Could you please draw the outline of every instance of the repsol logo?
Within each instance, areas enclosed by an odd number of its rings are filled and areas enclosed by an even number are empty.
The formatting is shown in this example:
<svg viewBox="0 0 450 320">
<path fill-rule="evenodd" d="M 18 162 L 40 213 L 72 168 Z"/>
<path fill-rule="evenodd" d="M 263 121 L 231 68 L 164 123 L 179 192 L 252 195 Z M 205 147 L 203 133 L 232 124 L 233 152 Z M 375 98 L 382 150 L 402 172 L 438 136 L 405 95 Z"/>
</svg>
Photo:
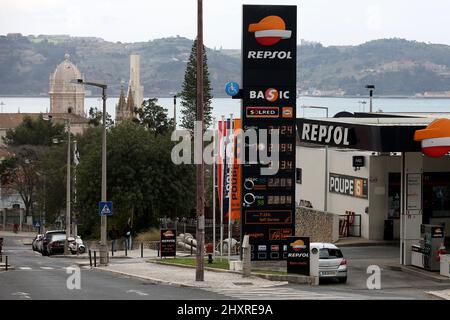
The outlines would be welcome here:
<svg viewBox="0 0 450 320">
<path fill-rule="evenodd" d="M 304 141 L 322 143 L 326 144 L 343 145 L 345 146 L 350 145 L 349 138 L 349 128 L 345 128 L 340 126 L 326 125 L 312 124 L 308 123 L 304 123 L 301 138 Z"/>
<path fill-rule="evenodd" d="M 309 257 L 309 253 L 288 253 L 288 257 L 291 258 L 307 258 Z"/>
<path fill-rule="evenodd" d="M 249 51 L 248 54 L 248 59 L 272 59 L 287 60 L 291 60 L 292 58 L 292 52 L 290 51 Z"/>
</svg>

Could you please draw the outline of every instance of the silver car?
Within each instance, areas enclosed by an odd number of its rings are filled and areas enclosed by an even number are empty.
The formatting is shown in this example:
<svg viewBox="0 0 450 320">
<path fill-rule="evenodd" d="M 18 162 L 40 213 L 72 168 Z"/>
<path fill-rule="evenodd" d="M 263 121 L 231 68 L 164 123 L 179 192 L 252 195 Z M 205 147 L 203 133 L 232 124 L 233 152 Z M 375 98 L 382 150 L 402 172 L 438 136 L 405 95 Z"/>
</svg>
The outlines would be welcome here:
<svg viewBox="0 0 450 320">
<path fill-rule="evenodd" d="M 347 260 L 343 256 L 342 252 L 336 245 L 329 243 L 310 243 L 311 249 L 316 247 L 319 251 L 319 279 L 329 278 L 333 278 L 337 279 L 341 283 L 346 283 L 347 279 Z"/>
</svg>

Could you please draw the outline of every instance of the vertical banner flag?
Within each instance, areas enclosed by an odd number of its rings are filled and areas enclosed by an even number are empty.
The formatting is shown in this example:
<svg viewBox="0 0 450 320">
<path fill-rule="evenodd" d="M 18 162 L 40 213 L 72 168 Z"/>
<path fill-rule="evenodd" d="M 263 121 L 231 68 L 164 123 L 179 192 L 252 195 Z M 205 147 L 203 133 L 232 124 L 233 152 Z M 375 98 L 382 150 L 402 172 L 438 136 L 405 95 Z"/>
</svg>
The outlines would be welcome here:
<svg viewBox="0 0 450 320">
<path fill-rule="evenodd" d="M 232 221 L 240 218 L 240 166 L 237 161 L 236 157 L 237 155 L 235 149 L 233 153 L 233 168 L 230 173 L 229 153 L 229 147 L 236 149 L 235 136 L 231 137 L 230 134 L 230 119 L 223 122 L 219 120 L 218 124 L 219 131 L 218 156 L 217 173 L 218 181 L 218 191 L 219 203 L 223 203 L 223 212 L 224 218 L 228 218 L 229 206 L 231 202 Z M 241 119 L 234 119 L 233 124 L 233 132 L 241 128 Z M 229 191 L 231 187 L 231 201 L 229 198 Z"/>
</svg>

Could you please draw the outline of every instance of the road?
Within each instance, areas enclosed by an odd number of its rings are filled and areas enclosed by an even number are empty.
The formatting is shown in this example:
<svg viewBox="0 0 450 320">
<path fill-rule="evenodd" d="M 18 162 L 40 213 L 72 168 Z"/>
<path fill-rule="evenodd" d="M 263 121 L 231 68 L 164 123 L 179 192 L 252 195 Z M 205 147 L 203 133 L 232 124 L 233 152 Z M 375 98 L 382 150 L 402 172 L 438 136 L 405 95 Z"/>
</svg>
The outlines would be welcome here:
<svg viewBox="0 0 450 320">
<path fill-rule="evenodd" d="M 145 299 L 154 300 L 227 299 L 227 297 L 202 290 L 189 288 L 182 288 L 165 285 L 152 284 L 148 282 L 97 270 L 81 269 L 81 289 L 68 290 L 66 282 L 70 275 L 65 269 L 73 264 L 73 260 L 61 258 L 44 257 L 32 251 L 30 245 L 23 245 L 21 237 L 5 237 L 4 254 L 9 256 L 10 264 L 14 266 L 16 270 L 0 271 L 0 300 L 28 300 L 32 299 L 41 300 L 77 299 L 82 300 L 94 300 L 98 299 L 113 300 L 140 300 Z"/>
<path fill-rule="evenodd" d="M 0 299 L 85 299 L 89 300 L 96 299 L 117 300 L 138 299 L 159 300 L 190 299 L 199 300 L 242 299 L 364 299 L 438 299 L 427 294 L 426 291 L 450 289 L 450 283 L 441 283 L 415 276 L 405 272 L 392 270 L 383 266 L 398 262 L 398 248 L 393 246 L 379 247 L 347 247 L 341 249 L 349 262 L 349 275 L 347 284 L 341 284 L 331 281 L 323 281 L 320 286 L 297 285 L 292 284 L 267 288 L 239 289 L 204 289 L 184 288 L 155 284 L 137 279 L 88 268 L 81 268 L 81 290 L 69 290 L 66 283 L 70 275 L 65 269 L 73 264 L 73 260 L 65 258 L 45 257 L 32 251 L 30 246 L 22 243 L 23 237 L 5 237 L 6 246 L 4 250 L 15 269 L 7 272 L 0 272 Z M 379 265 L 381 269 L 381 290 L 369 290 L 366 283 L 369 276 L 366 269 L 370 265 Z"/>
</svg>

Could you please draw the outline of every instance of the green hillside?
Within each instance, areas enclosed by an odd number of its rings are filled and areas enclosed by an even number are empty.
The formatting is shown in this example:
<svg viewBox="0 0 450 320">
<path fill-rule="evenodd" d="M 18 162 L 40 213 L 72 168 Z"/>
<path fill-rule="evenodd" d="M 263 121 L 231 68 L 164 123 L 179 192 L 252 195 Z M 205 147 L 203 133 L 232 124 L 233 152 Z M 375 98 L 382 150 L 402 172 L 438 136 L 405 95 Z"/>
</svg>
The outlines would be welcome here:
<svg viewBox="0 0 450 320">
<path fill-rule="evenodd" d="M 138 43 L 115 43 L 96 38 L 71 37 L 63 35 L 47 36 L 23 36 L 19 34 L 10 34 L 6 36 L 0 36 L 0 95 L 39 95 L 48 93 L 49 77 L 66 53 L 71 54 L 71 58 L 88 80 L 105 82 L 111 87 L 109 95 L 119 95 L 121 79 L 127 83 L 129 76 L 129 54 L 138 52 L 141 56 L 141 81 L 145 88 L 145 96 L 168 96 L 180 91 L 186 63 L 192 44 L 192 40 L 180 37 L 173 37 Z M 365 94 L 364 84 L 375 83 L 377 95 L 412 95 L 429 91 L 450 91 L 450 46 L 434 44 L 428 44 L 398 39 L 384 39 L 369 42 L 358 46 L 335 46 L 325 47 L 320 44 L 302 42 L 298 49 L 298 87 L 304 94 L 319 90 L 324 94 L 343 94 L 348 95 Z M 223 50 L 207 49 L 209 68 L 214 96 L 224 96 L 223 87 L 226 82 L 232 80 L 240 80 L 240 50 Z"/>
</svg>

